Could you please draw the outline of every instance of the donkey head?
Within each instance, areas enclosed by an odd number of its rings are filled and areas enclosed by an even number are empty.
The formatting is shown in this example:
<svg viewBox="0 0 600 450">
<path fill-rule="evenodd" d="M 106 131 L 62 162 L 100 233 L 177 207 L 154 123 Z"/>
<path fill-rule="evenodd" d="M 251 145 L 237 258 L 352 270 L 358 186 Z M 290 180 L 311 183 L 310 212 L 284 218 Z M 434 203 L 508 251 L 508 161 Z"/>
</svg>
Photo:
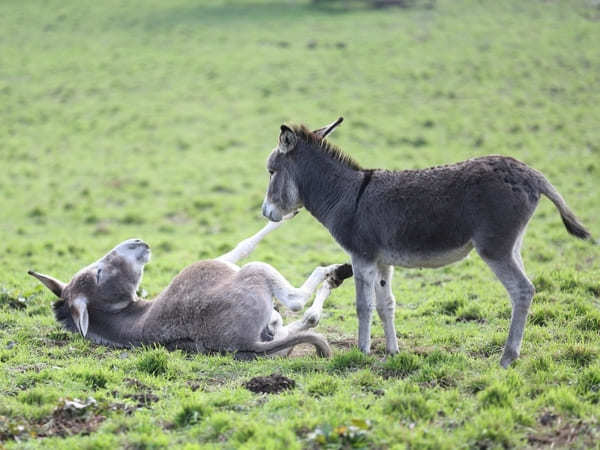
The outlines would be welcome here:
<svg viewBox="0 0 600 450">
<path fill-rule="evenodd" d="M 282 220 L 284 216 L 292 213 L 301 208 L 303 205 L 299 195 L 298 186 L 289 172 L 287 161 L 293 155 L 298 139 L 294 131 L 289 127 L 285 125 L 281 125 L 278 145 L 271 153 L 267 161 L 267 169 L 270 175 L 266 196 L 262 205 L 262 215 L 274 222 L 278 222 Z M 338 125 L 342 123 L 343 119 L 341 116 L 337 120 L 326 126 L 313 131 L 313 133 L 317 138 L 322 139 L 326 138 Z"/>
<path fill-rule="evenodd" d="M 82 336 L 86 336 L 89 324 L 89 310 L 94 310 L 112 313 L 120 312 L 136 300 L 136 292 L 143 274 L 143 267 L 150 259 L 150 250 L 148 245 L 139 239 L 130 239 L 118 245 L 100 259 L 81 270 L 66 284 L 50 276 L 31 271 L 27 272 L 41 282 L 61 300 L 55 302 L 53 306 L 56 318 L 68 329 L 79 332 Z"/>
</svg>

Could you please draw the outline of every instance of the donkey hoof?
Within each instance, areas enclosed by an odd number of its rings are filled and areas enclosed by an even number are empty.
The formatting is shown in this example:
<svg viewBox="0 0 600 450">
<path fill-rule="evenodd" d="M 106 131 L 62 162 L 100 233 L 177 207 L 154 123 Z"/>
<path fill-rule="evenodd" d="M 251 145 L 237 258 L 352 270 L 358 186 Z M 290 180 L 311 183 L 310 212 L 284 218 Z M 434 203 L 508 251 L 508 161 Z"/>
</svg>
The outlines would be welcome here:
<svg viewBox="0 0 600 450">
<path fill-rule="evenodd" d="M 309 311 L 308 310 L 303 319 L 304 323 L 311 328 L 316 326 L 319 322 L 320 321 L 320 317 L 318 313 L 314 313 Z"/>
<path fill-rule="evenodd" d="M 519 357 L 518 353 L 505 351 L 500 361 L 500 365 L 505 369 L 506 369 Z"/>
<path fill-rule="evenodd" d="M 334 288 L 338 287 L 342 284 L 344 280 L 352 276 L 353 275 L 352 266 L 346 263 L 347 264 L 341 264 L 336 267 L 333 272 L 329 274 L 328 278 L 330 283 Z"/>
</svg>

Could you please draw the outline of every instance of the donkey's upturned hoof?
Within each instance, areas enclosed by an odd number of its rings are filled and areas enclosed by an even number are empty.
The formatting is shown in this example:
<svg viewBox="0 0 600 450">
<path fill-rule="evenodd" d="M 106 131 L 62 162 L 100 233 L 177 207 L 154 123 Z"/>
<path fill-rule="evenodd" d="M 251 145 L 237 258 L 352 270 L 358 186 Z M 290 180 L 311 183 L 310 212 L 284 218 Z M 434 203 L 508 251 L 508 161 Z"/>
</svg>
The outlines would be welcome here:
<svg viewBox="0 0 600 450">
<path fill-rule="evenodd" d="M 331 283 L 335 287 L 339 287 L 344 280 L 352 276 L 353 274 L 352 265 L 345 263 L 347 264 L 342 264 L 336 268 L 329 278 Z"/>
</svg>

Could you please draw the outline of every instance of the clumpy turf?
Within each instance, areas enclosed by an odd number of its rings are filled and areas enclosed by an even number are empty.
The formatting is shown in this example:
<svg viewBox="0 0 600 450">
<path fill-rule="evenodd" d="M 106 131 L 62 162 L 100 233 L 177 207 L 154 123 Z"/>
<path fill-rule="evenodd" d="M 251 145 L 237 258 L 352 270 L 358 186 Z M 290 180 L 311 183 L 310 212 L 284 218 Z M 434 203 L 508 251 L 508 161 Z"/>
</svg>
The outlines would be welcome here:
<svg viewBox="0 0 600 450">
<path fill-rule="evenodd" d="M 525 266 L 537 289 L 520 359 L 507 371 L 498 365 L 510 317 L 509 299 L 477 256 L 441 270 L 397 270 L 393 280 L 401 354 L 383 361 L 383 330 L 375 317 L 373 355 L 364 356 L 354 346 L 357 324 L 352 283 L 346 283 L 328 299 L 318 330 L 329 338 L 335 353 L 331 361 L 304 356 L 285 360 L 234 361 L 230 356 L 198 356 L 151 347 L 115 350 L 96 346 L 57 327 L 51 314 L 51 295 L 25 272 L 31 268 L 65 279 L 125 238 L 141 237 L 152 245 L 155 259 L 147 268 L 140 294 L 154 297 L 185 264 L 223 253 L 264 225 L 259 210 L 268 176 L 263 165 L 284 120 L 304 121 L 316 128 L 344 114 L 345 122 L 330 138 L 366 167 L 421 168 L 496 152 L 513 156 L 544 172 L 595 237 L 600 237 L 598 182 L 600 172 L 599 10 L 591 1 L 416 2 L 408 9 L 371 10 L 358 1 L 151 1 L 107 2 L 50 1 L 4 2 L 0 5 L 0 270 L 0 445 L 9 448 L 176 448 L 180 447 L 271 448 L 344 448 L 355 447 L 486 448 L 536 446 L 587 447 L 600 439 L 600 249 L 568 236 L 553 205 L 543 199 L 528 229 L 523 248 Z M 298 285 L 316 265 L 346 262 L 347 256 L 305 211 L 263 242 L 252 258 L 271 263 Z M 271 394 L 256 394 L 243 387 L 252 379 L 274 374 L 294 381 L 296 387 Z M 298 316 L 283 310 L 286 321 Z"/>
</svg>

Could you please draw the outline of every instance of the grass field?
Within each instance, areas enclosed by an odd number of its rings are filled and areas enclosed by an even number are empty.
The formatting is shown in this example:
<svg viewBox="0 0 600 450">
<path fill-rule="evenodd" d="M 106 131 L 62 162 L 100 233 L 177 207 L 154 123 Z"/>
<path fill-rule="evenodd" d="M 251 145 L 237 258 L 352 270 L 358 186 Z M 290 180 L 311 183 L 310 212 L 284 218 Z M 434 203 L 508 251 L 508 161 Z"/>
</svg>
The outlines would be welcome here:
<svg viewBox="0 0 600 450">
<path fill-rule="evenodd" d="M 153 261 L 147 268 L 142 288 L 153 298 L 184 265 L 223 253 L 265 224 L 259 210 L 268 179 L 264 164 L 284 121 L 304 122 L 316 129 L 343 114 L 345 122 L 330 139 L 366 167 L 420 168 L 492 153 L 511 155 L 544 172 L 595 237 L 600 237 L 600 8 L 593 1 L 445 1 L 402 9 L 368 10 L 360 2 L 248 1 L 2 1 L 0 11 L 0 447 L 13 448 L 351 448 L 402 448 L 591 447 L 600 440 L 600 248 L 568 236 L 551 202 L 542 199 L 524 240 L 523 255 L 527 271 L 537 288 L 520 358 L 509 370 L 501 370 L 499 360 L 510 317 L 510 300 L 478 256 L 439 270 L 397 270 L 392 286 L 398 303 L 396 318 L 401 354 L 384 360 L 381 324 L 374 320 L 375 354 L 366 357 L 353 348 L 357 331 L 353 284 L 347 282 L 329 298 L 318 330 L 332 342 L 335 356 L 328 361 L 311 356 L 238 363 L 228 356 L 197 356 L 155 348 L 116 350 L 100 347 L 60 330 L 51 314 L 52 295 L 25 273 L 31 268 L 66 280 L 125 238 L 139 237 L 153 245 Z M 317 266 L 349 259 L 322 227 L 305 211 L 264 241 L 251 258 L 271 263 L 297 285 Z M 296 381 L 296 388 L 280 394 L 253 394 L 242 385 L 252 377 L 279 373 Z M 68 407 L 75 398 L 88 407 Z M 297 316 L 284 311 L 286 322 Z"/>
</svg>

